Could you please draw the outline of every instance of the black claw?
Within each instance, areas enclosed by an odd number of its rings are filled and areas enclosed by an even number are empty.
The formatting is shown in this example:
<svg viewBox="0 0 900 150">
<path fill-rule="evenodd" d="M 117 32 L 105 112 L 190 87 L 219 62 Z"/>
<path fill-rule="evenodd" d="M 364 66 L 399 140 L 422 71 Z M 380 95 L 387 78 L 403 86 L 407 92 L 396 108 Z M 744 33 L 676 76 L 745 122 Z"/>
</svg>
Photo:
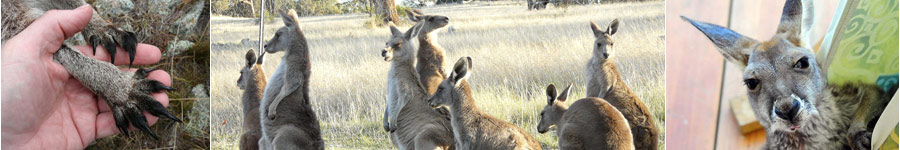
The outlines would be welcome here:
<svg viewBox="0 0 900 150">
<path fill-rule="evenodd" d="M 137 40 L 135 35 L 133 32 L 123 31 L 122 31 L 120 35 L 119 33 L 115 39 L 116 43 L 117 43 L 128 53 L 129 57 L 129 65 L 130 67 L 133 63 L 136 52 L 136 48 Z"/>
<path fill-rule="evenodd" d="M 130 136 L 128 132 L 128 121 L 126 117 L 121 113 L 121 109 L 115 109 L 113 110 L 114 120 L 117 127 L 120 131 L 122 133 L 127 137 Z"/>
<path fill-rule="evenodd" d="M 140 111 L 140 110 L 135 108 L 128 111 L 127 110 L 126 116 L 133 126 L 150 134 L 154 139 L 158 140 L 158 136 L 150 130 L 149 126 L 146 119 Z"/>
<path fill-rule="evenodd" d="M 157 69 L 153 68 L 144 68 L 142 69 L 138 69 L 135 74 L 134 77 L 134 79 L 142 79 L 146 78 L 149 74 L 151 72 Z"/>
<path fill-rule="evenodd" d="M 114 65 L 115 59 L 116 49 L 116 45 L 111 41 L 108 41 L 104 42 L 104 47 L 108 53 L 110 57 L 110 63 L 113 63 Z"/>
<path fill-rule="evenodd" d="M 175 89 L 175 88 L 168 86 L 165 85 L 158 81 L 154 80 L 149 80 L 148 84 L 149 83 L 151 87 L 151 92 L 158 92 L 164 90 L 170 91 L 174 91 Z"/>
<path fill-rule="evenodd" d="M 165 117 L 173 120 L 177 122 L 182 123 L 182 121 L 169 112 L 163 105 L 151 97 L 147 95 L 138 95 L 135 100 L 137 100 L 141 102 L 143 110 L 145 110 L 151 114 L 158 117 Z"/>
<path fill-rule="evenodd" d="M 93 51 L 93 55 L 96 55 L 96 49 L 100 42 L 99 41 L 99 37 L 98 39 L 97 35 L 93 35 L 88 38 L 91 45 Z"/>
</svg>

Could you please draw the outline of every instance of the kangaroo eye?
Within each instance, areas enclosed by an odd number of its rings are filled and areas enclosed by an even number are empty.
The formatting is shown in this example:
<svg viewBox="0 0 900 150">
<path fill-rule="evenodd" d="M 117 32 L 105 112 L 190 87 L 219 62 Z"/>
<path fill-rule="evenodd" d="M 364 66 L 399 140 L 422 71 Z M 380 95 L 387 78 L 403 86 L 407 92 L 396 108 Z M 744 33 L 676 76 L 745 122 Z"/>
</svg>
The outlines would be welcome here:
<svg viewBox="0 0 900 150">
<path fill-rule="evenodd" d="M 808 57 L 804 57 L 800 59 L 792 66 L 795 68 L 801 69 L 805 69 L 809 67 Z"/>
<path fill-rule="evenodd" d="M 757 79 L 752 78 L 750 79 L 745 79 L 744 81 L 745 87 L 746 85 L 749 90 L 756 90 L 758 85 L 761 82 Z"/>
</svg>

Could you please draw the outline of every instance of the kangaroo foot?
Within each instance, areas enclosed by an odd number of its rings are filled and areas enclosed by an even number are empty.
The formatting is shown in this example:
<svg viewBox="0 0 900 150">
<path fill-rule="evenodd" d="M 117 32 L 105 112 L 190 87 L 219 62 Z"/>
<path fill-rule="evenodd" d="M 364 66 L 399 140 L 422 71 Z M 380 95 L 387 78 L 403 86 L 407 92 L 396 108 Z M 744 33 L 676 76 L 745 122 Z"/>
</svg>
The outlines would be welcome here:
<svg viewBox="0 0 900 150">
<path fill-rule="evenodd" d="M 121 29 L 111 25 L 107 25 L 103 26 L 90 26 L 86 27 L 82 33 L 91 47 L 93 48 L 93 53 L 96 53 L 97 46 L 103 46 L 110 56 L 110 62 L 115 63 L 116 46 L 117 44 L 123 48 L 127 52 L 129 56 L 129 66 L 133 63 L 135 55 L 136 49 L 137 40 L 135 35 L 133 32 L 125 31 Z"/>
</svg>

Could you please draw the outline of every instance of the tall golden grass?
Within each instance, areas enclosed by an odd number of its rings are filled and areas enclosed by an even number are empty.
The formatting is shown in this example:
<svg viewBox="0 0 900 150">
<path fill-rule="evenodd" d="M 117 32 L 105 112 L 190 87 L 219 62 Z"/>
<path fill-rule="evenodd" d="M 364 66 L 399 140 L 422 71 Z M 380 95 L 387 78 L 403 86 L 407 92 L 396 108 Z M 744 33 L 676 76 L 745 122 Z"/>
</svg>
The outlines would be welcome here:
<svg viewBox="0 0 900 150">
<path fill-rule="evenodd" d="M 540 11 L 527 11 L 524 3 L 475 3 L 433 7 L 422 9 L 427 14 L 445 15 L 451 18 L 451 24 L 438 32 L 438 41 L 446 50 L 446 69 L 461 56 L 473 56 L 474 70 L 469 82 L 472 87 L 477 104 L 483 111 L 525 129 L 539 140 L 545 148 L 557 148 L 556 132 L 537 134 L 536 129 L 540 111 L 546 103 L 545 88 L 550 83 L 558 85 L 574 84 L 573 97 L 583 97 L 585 82 L 584 70 L 593 48 L 593 38 L 588 21 L 594 21 L 603 26 L 617 17 L 621 22 L 615 37 L 616 45 L 613 54 L 625 81 L 651 110 L 661 130 L 660 147 L 664 147 L 665 100 L 664 95 L 664 2 L 659 2 L 574 6 L 563 9 L 552 8 Z M 300 26 L 309 41 L 312 66 L 311 91 L 312 104 L 318 115 L 323 131 L 323 137 L 329 149 L 382 149 L 393 148 L 387 133 L 382 130 L 381 122 L 385 101 L 385 84 L 389 63 L 380 58 L 380 51 L 391 32 L 385 27 L 366 27 L 367 14 L 350 15 L 306 17 L 300 18 Z M 212 127 L 212 149 L 236 149 L 241 131 L 241 92 L 235 85 L 247 49 L 258 47 L 251 44 L 242 44 L 242 39 L 253 39 L 249 43 L 255 43 L 258 36 L 258 27 L 253 19 L 214 16 L 211 21 L 212 57 L 211 63 Z M 267 55 L 265 69 L 268 76 L 274 71 L 283 53 Z M 266 24 L 266 37 L 270 38 L 274 31 L 284 25 L 278 20 Z"/>
</svg>

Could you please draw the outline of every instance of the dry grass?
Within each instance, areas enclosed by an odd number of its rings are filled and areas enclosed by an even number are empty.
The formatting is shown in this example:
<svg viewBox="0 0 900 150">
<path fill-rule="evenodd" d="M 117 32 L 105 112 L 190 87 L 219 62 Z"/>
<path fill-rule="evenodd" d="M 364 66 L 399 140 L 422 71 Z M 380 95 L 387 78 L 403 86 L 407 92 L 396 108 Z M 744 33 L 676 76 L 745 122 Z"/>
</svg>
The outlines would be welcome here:
<svg viewBox="0 0 900 150">
<path fill-rule="evenodd" d="M 587 21 L 595 21 L 604 26 L 616 17 L 621 21 L 618 33 L 614 36 L 617 42 L 614 54 L 626 82 L 648 106 L 657 120 L 660 131 L 664 134 L 664 2 L 659 2 L 604 5 L 572 6 L 566 10 L 554 9 L 539 11 L 526 11 L 524 3 L 473 3 L 462 5 L 442 6 L 423 9 L 424 13 L 450 16 L 453 32 L 447 32 L 446 28 L 439 32 L 439 42 L 447 51 L 447 68 L 461 56 L 473 56 L 474 73 L 470 80 L 478 106 L 488 113 L 523 128 L 540 141 L 545 148 L 557 148 L 557 138 L 554 133 L 538 134 L 536 130 L 539 112 L 546 103 L 545 88 L 548 84 L 575 84 L 572 97 L 584 97 L 584 69 L 592 50 L 593 37 Z M 312 64 L 311 90 L 312 104 L 318 115 L 322 126 L 323 136 L 329 149 L 383 149 L 392 148 L 388 135 L 381 127 L 381 120 L 385 99 L 384 90 L 389 63 L 382 60 L 380 51 L 390 32 L 385 28 L 368 28 L 363 25 L 367 18 L 364 14 L 334 16 L 302 17 L 300 22 L 310 44 Z M 258 46 L 240 44 L 242 39 L 258 39 L 258 27 L 253 19 L 221 17 L 213 17 L 211 29 L 212 51 L 211 73 L 212 79 L 212 149 L 236 149 L 241 131 L 241 115 L 240 91 L 235 85 L 246 49 Z M 266 73 L 270 75 L 275 69 L 283 53 L 268 55 L 265 67 Z M 266 38 L 270 38 L 278 27 L 284 26 L 279 20 L 266 24 Z"/>
</svg>

